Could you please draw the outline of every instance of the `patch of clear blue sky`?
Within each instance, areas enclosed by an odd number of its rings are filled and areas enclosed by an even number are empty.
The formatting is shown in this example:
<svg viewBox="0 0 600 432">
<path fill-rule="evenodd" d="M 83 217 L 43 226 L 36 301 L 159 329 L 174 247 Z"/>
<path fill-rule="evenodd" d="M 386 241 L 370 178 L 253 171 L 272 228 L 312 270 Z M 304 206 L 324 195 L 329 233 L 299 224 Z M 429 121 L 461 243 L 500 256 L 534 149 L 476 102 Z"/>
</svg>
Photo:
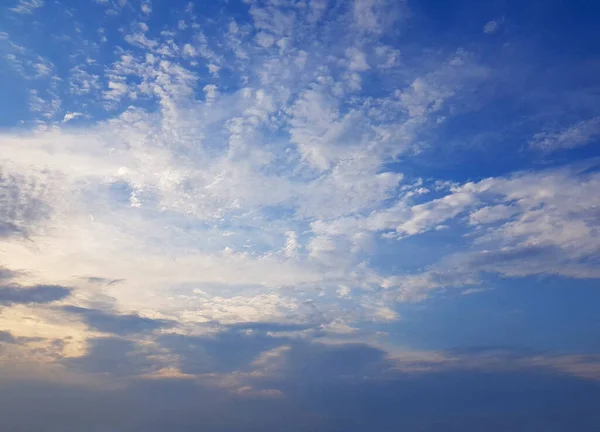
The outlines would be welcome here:
<svg viewBox="0 0 600 432">
<path fill-rule="evenodd" d="M 487 291 L 462 296 L 461 291 L 449 290 L 421 303 L 400 305 L 397 310 L 403 318 L 403 324 L 390 331 L 390 336 L 396 343 L 422 349 L 452 349 L 499 348 L 508 350 L 523 349 L 543 352 L 564 353 L 600 353 L 600 320 L 596 307 L 600 300 L 597 280 L 575 280 L 549 276 L 545 277 L 508 278 L 487 277 L 480 288 Z"/>
</svg>

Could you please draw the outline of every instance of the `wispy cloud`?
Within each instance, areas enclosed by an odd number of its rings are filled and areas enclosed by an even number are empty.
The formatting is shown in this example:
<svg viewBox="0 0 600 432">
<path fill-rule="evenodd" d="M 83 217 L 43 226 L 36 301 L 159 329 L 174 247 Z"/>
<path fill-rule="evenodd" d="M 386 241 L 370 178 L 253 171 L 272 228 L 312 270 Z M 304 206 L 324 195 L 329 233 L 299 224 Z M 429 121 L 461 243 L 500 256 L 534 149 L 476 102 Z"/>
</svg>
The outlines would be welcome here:
<svg viewBox="0 0 600 432">
<path fill-rule="evenodd" d="M 500 28 L 504 22 L 504 17 L 488 21 L 484 26 L 483 30 L 485 34 L 492 34 L 497 32 Z"/>
<path fill-rule="evenodd" d="M 19 0 L 18 4 L 14 7 L 9 10 L 19 14 L 29 14 L 33 13 L 37 9 L 44 7 L 44 0 Z"/>
<path fill-rule="evenodd" d="M 600 117 L 596 117 L 591 119 L 582 121 L 568 127 L 562 129 L 551 131 L 536 133 L 529 144 L 531 148 L 537 149 L 548 152 L 576 148 L 595 143 L 598 140 L 600 140 Z"/>
</svg>

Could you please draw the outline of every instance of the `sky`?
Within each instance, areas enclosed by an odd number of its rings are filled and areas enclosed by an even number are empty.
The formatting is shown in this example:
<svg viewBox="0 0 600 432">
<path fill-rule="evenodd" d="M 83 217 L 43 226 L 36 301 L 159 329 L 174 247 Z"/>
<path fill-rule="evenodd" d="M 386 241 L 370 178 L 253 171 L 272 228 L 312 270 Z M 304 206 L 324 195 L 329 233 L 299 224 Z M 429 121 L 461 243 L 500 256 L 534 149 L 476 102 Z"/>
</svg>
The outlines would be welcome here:
<svg viewBox="0 0 600 432">
<path fill-rule="evenodd" d="M 13 432 L 306 431 L 600 431 L 600 149 L 600 3 L 586 0 L 53 0 L 0 0 L 0 430 Z"/>
</svg>

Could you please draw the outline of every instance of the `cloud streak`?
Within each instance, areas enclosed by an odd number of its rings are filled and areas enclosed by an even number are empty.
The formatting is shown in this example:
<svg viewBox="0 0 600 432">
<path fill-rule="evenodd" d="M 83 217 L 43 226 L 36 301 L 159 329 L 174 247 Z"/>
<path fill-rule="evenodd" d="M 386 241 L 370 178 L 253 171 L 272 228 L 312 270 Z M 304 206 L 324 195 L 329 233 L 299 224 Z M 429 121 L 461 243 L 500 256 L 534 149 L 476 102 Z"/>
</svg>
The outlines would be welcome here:
<svg viewBox="0 0 600 432">
<path fill-rule="evenodd" d="M 42 304 L 51 303 L 65 298 L 71 293 L 71 289 L 65 287 L 53 285 L 40 285 L 29 287 L 7 286 L 0 286 L 0 304 L 6 305 L 19 304 Z"/>
</svg>

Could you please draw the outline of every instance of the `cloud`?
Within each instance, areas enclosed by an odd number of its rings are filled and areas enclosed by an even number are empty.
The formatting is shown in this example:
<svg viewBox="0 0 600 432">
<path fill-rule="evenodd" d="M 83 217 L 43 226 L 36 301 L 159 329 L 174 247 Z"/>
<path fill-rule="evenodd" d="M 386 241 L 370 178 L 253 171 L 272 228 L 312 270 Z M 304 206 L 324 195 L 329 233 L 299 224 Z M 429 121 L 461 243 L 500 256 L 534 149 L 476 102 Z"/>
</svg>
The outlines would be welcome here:
<svg viewBox="0 0 600 432">
<path fill-rule="evenodd" d="M 129 90 L 126 84 L 122 82 L 108 81 L 108 90 L 104 93 L 104 97 L 109 100 L 119 101 L 121 98 L 129 93 Z"/>
<path fill-rule="evenodd" d="M 500 204 L 496 205 L 483 207 L 474 212 L 469 215 L 469 223 L 472 225 L 483 225 L 509 219 L 513 216 L 518 213 L 518 208 L 507 205 Z"/>
<path fill-rule="evenodd" d="M 600 253 L 598 248 L 596 214 L 599 203 L 593 191 L 600 179 L 592 166 L 585 165 L 559 169 L 549 169 L 545 171 L 517 173 L 508 177 L 489 178 L 454 186 L 442 197 L 427 200 L 428 188 L 420 199 L 423 203 L 411 205 L 416 189 L 410 190 L 389 208 L 375 211 L 361 218 L 343 218 L 311 224 L 313 232 L 320 236 L 320 244 L 335 245 L 360 233 L 378 233 L 388 238 L 403 239 L 428 232 L 436 231 L 438 227 L 452 223 L 468 233 L 470 249 L 465 252 L 450 254 L 424 272 L 386 277 L 381 283 L 385 288 L 397 290 L 399 300 L 423 299 L 429 291 L 441 288 L 480 284 L 482 273 L 494 273 L 509 277 L 546 274 L 580 278 L 598 278 L 596 267 Z"/>
<path fill-rule="evenodd" d="M 14 343 L 18 340 L 9 332 L 3 331 L 0 331 L 0 343 Z"/>
<path fill-rule="evenodd" d="M 356 48 L 350 48 L 345 51 L 350 63 L 349 66 L 350 70 L 357 71 L 365 71 L 370 68 L 366 60 L 366 56 L 363 52 Z"/>
<path fill-rule="evenodd" d="M 66 113 L 63 119 L 63 123 L 69 122 L 70 121 L 74 119 L 83 115 L 82 113 L 76 112 L 68 112 L 70 113 Z"/>
<path fill-rule="evenodd" d="M 265 32 L 259 32 L 256 36 L 256 40 L 257 44 L 261 46 L 266 48 L 270 47 L 275 43 L 275 39 L 272 35 Z"/>
<path fill-rule="evenodd" d="M 392 2 L 385 0 L 354 0 L 353 11 L 354 22 L 360 29 L 375 33 L 381 33 L 398 20 L 403 18 L 407 15 L 407 11 L 404 0 Z"/>
<path fill-rule="evenodd" d="M 81 64 L 72 68 L 70 72 L 69 83 L 69 93 L 81 96 L 88 94 L 94 94 L 102 88 L 100 82 L 100 76 L 87 71 Z"/>
<path fill-rule="evenodd" d="M 148 15 L 151 14 L 152 10 L 152 8 L 150 2 L 151 1 L 145 1 L 141 6 L 141 10 L 144 14 Z"/>
<path fill-rule="evenodd" d="M 35 10 L 44 7 L 44 0 L 19 0 L 17 5 L 13 8 L 8 9 L 11 11 L 20 14 L 29 14 L 34 13 Z"/>
<path fill-rule="evenodd" d="M 571 149 L 591 144 L 600 138 L 600 117 L 582 121 L 563 129 L 559 130 L 537 133 L 529 143 L 530 148 L 537 149 L 548 152 Z"/>
<path fill-rule="evenodd" d="M 498 19 L 489 21 L 484 25 L 483 32 L 486 34 L 492 34 L 498 31 L 498 30 L 503 23 L 504 22 L 504 18 L 500 18 Z"/>
<path fill-rule="evenodd" d="M 489 291 L 492 289 L 488 288 L 469 288 L 471 289 L 466 289 L 461 292 L 461 295 L 468 295 L 477 294 Z"/>
<path fill-rule="evenodd" d="M 107 333 L 122 335 L 137 334 L 150 332 L 171 326 L 174 324 L 166 320 L 154 319 L 139 316 L 136 314 L 117 314 L 95 309 L 89 309 L 72 306 L 63 306 L 63 311 L 81 316 L 87 325 L 92 329 Z"/>
<path fill-rule="evenodd" d="M 156 98 L 158 111 L 150 113 L 132 107 L 114 117 L 83 129 L 60 130 L 30 137 L 32 146 L 18 146 L 20 136 L 5 140 L 11 151 L 11 161 L 37 177 L 49 167 L 62 181 L 50 185 L 56 196 L 76 199 L 80 206 L 48 198 L 48 214 L 39 229 L 52 227 L 54 233 L 40 244 L 47 262 L 31 256 L 43 277 L 55 279 L 66 264 L 51 244 L 73 247 L 82 253 L 76 275 L 98 274 L 98 259 L 108 266 L 107 279 L 125 280 L 122 291 L 113 295 L 120 297 L 133 288 L 131 272 L 148 281 L 154 291 L 164 286 L 225 284 L 240 290 L 241 295 L 228 298 L 219 295 L 213 303 L 202 299 L 200 310 L 185 312 L 188 319 L 242 320 L 285 319 L 293 308 L 303 311 L 291 320 L 310 319 L 297 300 L 278 294 L 245 295 L 245 286 L 259 286 L 267 290 L 290 286 L 304 286 L 308 291 L 325 280 L 331 293 L 338 291 L 338 284 L 367 286 L 378 283 L 370 271 L 348 272 L 342 271 L 356 265 L 357 255 L 370 238 L 357 236 L 347 254 L 335 254 L 318 247 L 329 242 L 299 235 L 314 219 L 344 216 L 371 211 L 392 195 L 403 175 L 385 170 L 385 162 L 409 145 L 388 133 L 404 123 L 387 121 L 382 110 L 371 107 L 368 98 L 346 113 L 333 76 L 318 75 L 318 80 L 293 68 L 292 80 L 305 80 L 307 89 L 285 104 L 280 85 L 263 84 L 262 88 L 247 87 L 218 96 L 216 84 L 205 84 L 206 104 L 194 100 L 195 74 L 171 60 L 159 60 L 160 48 L 171 43 L 137 37 L 130 39 L 144 54 L 121 54 L 108 69 L 108 85 L 139 79 L 140 83 L 122 92 L 122 86 L 111 85 L 118 94 L 100 94 L 103 100 L 141 94 Z M 147 232 L 153 232 L 179 258 L 164 267 L 164 263 L 155 267 L 162 275 L 148 273 Z M 289 127 L 297 147 L 262 146 L 272 138 L 264 125 Z M 178 240 L 192 246 L 192 238 L 210 238 L 193 256 Z M 16 242 L 11 245 L 13 261 L 31 255 Z M 127 294 L 123 310 L 139 310 L 141 302 Z M 273 308 L 254 308 L 253 304 L 273 299 Z M 123 268 L 115 257 L 125 254 L 130 266 Z M 96 144 L 84 148 L 78 144 L 83 136 Z M 157 262 L 162 262 L 163 250 L 150 253 Z M 190 222 L 194 228 L 184 236 L 180 228 Z M 181 149 L 192 144 L 196 147 L 187 157 Z M 175 303 L 182 305 L 193 301 L 182 296 Z M 82 245 L 80 238 L 87 238 L 93 248 Z M 125 251 L 139 250 L 144 259 Z M 393 105 L 393 95 L 380 102 Z M 251 308 L 236 305 L 250 300 Z M 176 230 L 163 231 L 164 222 Z M 136 210 L 155 214 L 150 219 Z M 61 224 L 54 221 L 53 216 L 61 214 Z M 229 305 L 227 313 L 222 313 L 221 305 Z M 282 33 L 283 27 L 269 30 Z M 426 112 L 418 120 L 426 122 Z"/>
<path fill-rule="evenodd" d="M 0 304 L 6 305 L 19 304 L 41 304 L 50 303 L 61 300 L 67 297 L 71 294 L 72 289 L 61 286 L 53 285 L 40 285 L 28 287 L 6 285 L 4 286 L 0 286 Z"/>
<path fill-rule="evenodd" d="M 14 271 L 0 266 L 0 281 L 5 281 L 10 280 L 16 277 L 19 273 L 19 272 Z"/>
<path fill-rule="evenodd" d="M 215 101 L 219 94 L 217 86 L 213 84 L 209 84 L 204 87 L 203 90 L 205 93 L 206 97 L 206 101 L 207 103 L 211 103 Z"/>
<path fill-rule="evenodd" d="M 456 94 L 469 88 L 475 88 L 478 84 L 485 80 L 489 73 L 488 69 L 475 61 L 471 54 L 459 48 L 456 53 L 447 60 L 436 70 L 414 79 L 408 88 L 401 90 L 397 92 L 403 107 L 408 113 L 409 117 L 420 120 L 426 119 L 428 115 L 434 115 L 443 110 L 449 100 L 456 97 Z"/>
</svg>

